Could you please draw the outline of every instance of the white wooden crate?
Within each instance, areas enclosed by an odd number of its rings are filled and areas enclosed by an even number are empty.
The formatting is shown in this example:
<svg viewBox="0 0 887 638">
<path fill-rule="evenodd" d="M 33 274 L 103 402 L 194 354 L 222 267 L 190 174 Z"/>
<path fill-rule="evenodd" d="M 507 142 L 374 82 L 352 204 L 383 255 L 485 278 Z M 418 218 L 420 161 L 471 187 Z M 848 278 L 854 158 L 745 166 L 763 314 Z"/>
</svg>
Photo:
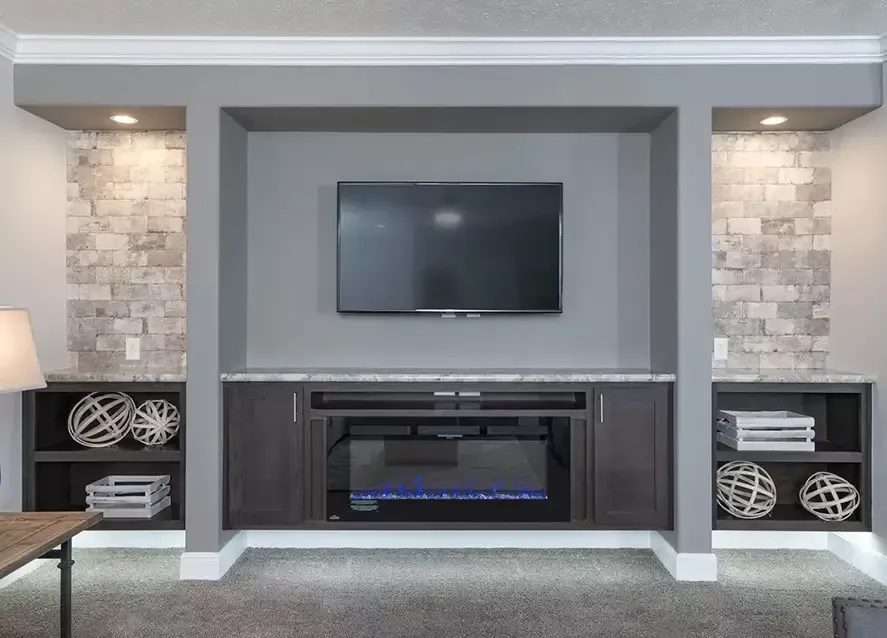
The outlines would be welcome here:
<svg viewBox="0 0 887 638">
<path fill-rule="evenodd" d="M 718 423 L 723 422 L 742 429 L 814 429 L 815 421 L 812 417 L 789 411 L 752 411 L 718 410 Z"/>
<path fill-rule="evenodd" d="M 803 451 L 810 452 L 815 451 L 815 445 L 814 441 L 784 441 L 739 440 L 722 432 L 718 432 L 717 436 L 717 440 L 731 448 L 740 451 Z"/>
<path fill-rule="evenodd" d="M 734 449 L 742 451 L 814 451 L 815 421 L 812 417 L 788 411 L 741 411 L 723 410 L 718 412 L 717 427 L 718 431 L 717 435 L 718 441 Z"/>
<path fill-rule="evenodd" d="M 102 512 L 106 518 L 150 518 L 170 506 L 171 500 L 168 495 L 170 491 L 170 476 L 166 475 L 111 475 L 86 486 L 88 511 Z"/>
</svg>

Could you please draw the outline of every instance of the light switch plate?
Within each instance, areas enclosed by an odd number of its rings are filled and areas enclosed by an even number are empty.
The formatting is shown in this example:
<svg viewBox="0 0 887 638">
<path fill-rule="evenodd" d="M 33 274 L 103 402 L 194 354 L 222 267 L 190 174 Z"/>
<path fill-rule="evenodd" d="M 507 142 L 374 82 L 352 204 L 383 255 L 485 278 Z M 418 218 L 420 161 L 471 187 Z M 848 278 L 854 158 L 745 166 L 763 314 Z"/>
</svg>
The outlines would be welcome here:
<svg viewBox="0 0 887 638">
<path fill-rule="evenodd" d="M 140 338 L 136 337 L 127 337 L 125 344 L 125 360 L 140 360 Z"/>
<path fill-rule="evenodd" d="M 729 349 L 729 338 L 715 338 L 714 341 L 713 358 L 717 361 L 725 361 L 728 359 Z"/>
</svg>

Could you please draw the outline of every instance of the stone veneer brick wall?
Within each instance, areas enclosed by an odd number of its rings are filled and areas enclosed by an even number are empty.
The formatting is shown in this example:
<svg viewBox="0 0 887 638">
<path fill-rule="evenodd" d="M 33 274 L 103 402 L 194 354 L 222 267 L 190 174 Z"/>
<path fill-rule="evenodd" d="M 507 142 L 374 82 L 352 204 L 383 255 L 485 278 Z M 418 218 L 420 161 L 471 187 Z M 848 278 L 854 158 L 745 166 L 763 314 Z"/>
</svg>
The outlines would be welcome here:
<svg viewBox="0 0 887 638">
<path fill-rule="evenodd" d="M 67 267 L 68 348 L 72 365 L 95 371 L 120 367 L 166 367 L 183 366 L 186 354 L 185 283 L 186 214 L 185 191 L 185 134 L 176 132 L 111 132 L 79 131 L 68 135 Z M 141 360 L 125 361 L 125 339 L 132 336 L 140 337 Z"/>
<path fill-rule="evenodd" d="M 97 370 L 119 367 L 163 367 L 184 365 L 186 356 L 185 283 L 185 134 L 176 132 L 132 132 L 71 132 L 68 145 L 68 226 L 67 231 L 68 343 L 72 366 Z M 713 316 L 715 337 L 729 337 L 730 359 L 714 365 L 747 368 L 805 368 L 826 366 L 829 336 L 831 189 L 828 133 L 717 134 L 712 137 L 712 184 Z M 141 361 L 125 361 L 125 339 L 130 336 L 141 337 Z"/>
<path fill-rule="evenodd" d="M 829 344 L 831 177 L 829 165 L 829 137 L 828 133 L 794 132 L 750 134 L 716 134 L 712 141 L 712 195 L 713 305 L 714 337 L 729 337 L 729 361 L 713 363 L 717 366 L 759 369 L 826 367 Z"/>
</svg>

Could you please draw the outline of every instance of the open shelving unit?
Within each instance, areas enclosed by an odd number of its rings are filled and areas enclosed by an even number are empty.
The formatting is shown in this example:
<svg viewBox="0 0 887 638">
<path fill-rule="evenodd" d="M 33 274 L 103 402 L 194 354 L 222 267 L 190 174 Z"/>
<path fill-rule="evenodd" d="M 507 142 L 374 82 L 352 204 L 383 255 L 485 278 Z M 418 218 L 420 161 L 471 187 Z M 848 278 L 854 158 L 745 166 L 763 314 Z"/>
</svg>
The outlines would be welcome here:
<svg viewBox="0 0 887 638">
<path fill-rule="evenodd" d="M 103 519 L 96 528 L 108 530 L 181 530 L 185 528 L 185 385 L 181 383 L 50 383 L 46 388 L 25 393 L 23 397 L 23 510 L 28 511 L 85 511 L 85 485 L 103 477 L 114 474 L 131 475 L 150 474 L 169 475 L 171 506 L 149 519 Z M 118 444 L 103 448 L 83 447 L 71 439 L 67 429 L 68 413 L 81 398 L 92 392 L 114 392 L 127 393 L 138 403 L 148 399 L 164 399 L 174 404 L 179 410 L 181 418 L 179 432 L 175 439 L 162 447 L 146 447 L 129 437 Z"/>
<path fill-rule="evenodd" d="M 733 517 L 720 507 L 715 499 L 713 503 L 713 527 L 718 530 L 767 531 L 829 531 L 842 532 L 871 530 L 871 475 L 870 471 L 871 407 L 871 385 L 865 384 L 715 383 L 713 389 L 713 497 L 716 492 L 716 473 L 719 467 L 731 461 L 744 460 L 758 464 L 772 476 L 777 490 L 777 503 L 771 513 L 759 519 L 747 520 Z M 738 451 L 716 441 L 716 418 L 718 409 L 751 410 L 789 410 L 812 416 L 815 421 L 815 451 L 805 452 L 770 451 Z M 861 505 L 846 521 L 822 521 L 801 507 L 798 492 L 809 476 L 818 471 L 831 472 L 847 479 L 860 491 Z"/>
</svg>

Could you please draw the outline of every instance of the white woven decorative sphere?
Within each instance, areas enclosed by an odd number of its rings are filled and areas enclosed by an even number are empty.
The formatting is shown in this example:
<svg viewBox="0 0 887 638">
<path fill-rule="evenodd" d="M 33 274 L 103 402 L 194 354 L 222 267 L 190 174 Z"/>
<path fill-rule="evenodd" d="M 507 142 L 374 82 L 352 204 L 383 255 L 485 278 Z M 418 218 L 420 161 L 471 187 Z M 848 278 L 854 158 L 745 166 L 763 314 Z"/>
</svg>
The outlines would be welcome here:
<svg viewBox="0 0 887 638">
<path fill-rule="evenodd" d="M 180 415 L 178 408 L 168 401 L 161 399 L 152 399 L 144 402 L 136 409 L 131 428 L 133 436 L 137 441 L 149 446 L 158 446 L 166 444 L 179 433 Z"/>
<path fill-rule="evenodd" d="M 717 501 L 722 508 L 735 517 L 745 519 L 757 519 L 770 513 L 776 504 L 776 487 L 770 475 L 759 465 L 745 461 L 733 461 L 718 468 L 716 480 Z"/>
<path fill-rule="evenodd" d="M 136 405 L 131 397 L 121 392 L 111 392 L 109 393 L 92 393 L 86 396 L 77 403 L 68 415 L 68 431 L 73 440 L 86 447 L 99 448 L 113 445 L 124 439 L 129 432 Z"/>
<path fill-rule="evenodd" d="M 802 506 L 809 512 L 824 521 L 842 521 L 848 519 L 860 505 L 860 495 L 857 488 L 844 478 L 830 472 L 817 472 L 807 480 L 799 491 L 799 495 Z"/>
</svg>

